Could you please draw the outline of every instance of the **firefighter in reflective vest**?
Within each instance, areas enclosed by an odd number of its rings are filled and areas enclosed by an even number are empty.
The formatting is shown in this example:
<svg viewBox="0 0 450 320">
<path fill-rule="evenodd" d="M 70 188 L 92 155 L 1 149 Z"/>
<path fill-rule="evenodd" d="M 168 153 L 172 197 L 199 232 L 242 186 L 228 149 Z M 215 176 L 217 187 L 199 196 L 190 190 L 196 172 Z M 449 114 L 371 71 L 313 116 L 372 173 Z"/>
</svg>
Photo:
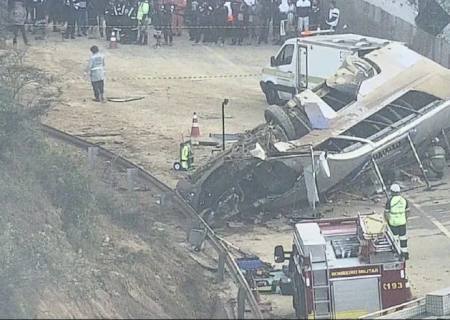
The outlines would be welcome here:
<svg viewBox="0 0 450 320">
<path fill-rule="evenodd" d="M 189 142 L 183 143 L 181 145 L 181 166 L 183 169 L 184 170 L 189 170 L 191 167 L 193 160 L 193 156 L 192 149 L 190 141 Z"/>
<path fill-rule="evenodd" d="M 400 243 L 401 252 L 403 257 L 404 257 L 406 261 L 409 257 L 407 246 L 407 236 L 406 231 L 407 213 L 409 210 L 408 201 L 404 197 L 400 195 L 400 186 L 397 184 L 392 184 L 390 188 L 392 194 L 391 198 L 387 202 L 385 208 L 385 216 L 389 226 L 393 234 L 396 241 Z"/>
<path fill-rule="evenodd" d="M 446 152 L 444 148 L 439 145 L 439 139 L 437 138 L 433 138 L 431 147 L 430 147 L 425 154 L 424 164 L 427 170 L 427 176 L 431 179 L 441 179 L 444 174 L 446 166 L 447 168 L 446 159 Z"/>
</svg>

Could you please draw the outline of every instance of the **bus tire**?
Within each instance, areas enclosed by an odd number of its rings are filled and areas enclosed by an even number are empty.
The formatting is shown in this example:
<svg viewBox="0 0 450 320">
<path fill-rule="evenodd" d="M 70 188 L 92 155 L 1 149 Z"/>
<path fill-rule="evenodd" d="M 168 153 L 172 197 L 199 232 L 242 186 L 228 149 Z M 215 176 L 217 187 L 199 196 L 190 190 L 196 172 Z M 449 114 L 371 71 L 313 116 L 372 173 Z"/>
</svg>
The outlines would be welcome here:
<svg viewBox="0 0 450 320">
<path fill-rule="evenodd" d="M 282 107 L 273 105 L 266 108 L 264 115 L 267 123 L 271 123 L 276 125 L 280 127 L 284 132 L 286 136 L 289 140 L 294 140 L 296 137 L 296 133 L 295 128 L 291 120 L 288 115 L 283 109 Z"/>
</svg>

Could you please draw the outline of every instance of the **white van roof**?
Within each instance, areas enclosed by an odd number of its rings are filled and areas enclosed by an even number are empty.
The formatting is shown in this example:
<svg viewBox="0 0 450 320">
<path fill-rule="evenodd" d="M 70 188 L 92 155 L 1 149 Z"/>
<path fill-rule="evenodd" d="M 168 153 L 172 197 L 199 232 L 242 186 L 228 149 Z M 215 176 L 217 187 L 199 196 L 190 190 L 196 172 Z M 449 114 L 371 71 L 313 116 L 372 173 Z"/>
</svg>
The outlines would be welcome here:
<svg viewBox="0 0 450 320">
<path fill-rule="evenodd" d="M 321 35 L 306 37 L 288 39 L 285 43 L 295 43 L 298 39 L 302 43 L 314 45 L 318 45 L 332 47 L 354 51 L 365 50 L 372 50 L 381 48 L 387 45 L 396 42 L 390 40 L 372 37 L 365 36 L 354 34 L 333 34 L 331 35 Z"/>
</svg>

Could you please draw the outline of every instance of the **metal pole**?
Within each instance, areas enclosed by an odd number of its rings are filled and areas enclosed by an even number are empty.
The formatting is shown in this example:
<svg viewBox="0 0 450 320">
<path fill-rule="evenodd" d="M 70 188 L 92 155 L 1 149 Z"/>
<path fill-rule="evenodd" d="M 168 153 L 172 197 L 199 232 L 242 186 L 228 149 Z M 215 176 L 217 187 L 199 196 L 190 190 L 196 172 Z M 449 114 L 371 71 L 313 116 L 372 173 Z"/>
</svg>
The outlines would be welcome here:
<svg viewBox="0 0 450 320">
<path fill-rule="evenodd" d="M 137 169 L 135 168 L 128 168 L 127 171 L 127 177 L 128 189 L 129 191 L 133 191 L 134 189 L 134 184 L 135 176 L 137 172 Z"/>
<path fill-rule="evenodd" d="M 316 189 L 317 191 L 316 178 L 315 166 L 314 155 L 314 151 L 312 145 L 310 145 L 311 159 L 312 171 L 312 175 L 314 183 L 314 200 L 312 205 L 312 209 L 315 210 L 316 208 Z"/>
<path fill-rule="evenodd" d="M 407 136 L 409 143 L 412 150 L 415 158 L 423 175 L 427 185 L 427 189 L 430 189 L 431 187 L 430 181 L 429 180 L 424 169 L 421 161 L 419 157 L 414 144 L 411 138 L 410 134 Z"/>
<path fill-rule="evenodd" d="M 225 103 L 225 99 L 222 103 L 222 149 L 224 152 L 225 148 L 225 117 L 224 113 Z"/>
<path fill-rule="evenodd" d="M 374 158 L 372 156 L 371 162 L 372 160 L 373 167 L 377 177 L 380 182 L 382 186 L 383 192 L 384 192 L 387 199 L 389 199 L 389 195 L 387 191 L 387 189 L 385 183 L 378 166 Z"/>
<path fill-rule="evenodd" d="M 96 158 L 98 153 L 98 148 L 96 147 L 88 147 L 88 157 L 89 169 L 93 170 L 95 167 Z"/>
<path fill-rule="evenodd" d="M 227 98 L 223 100 L 222 105 L 222 150 L 225 151 L 225 117 L 224 110 L 226 105 L 227 105 L 229 101 Z"/>
<path fill-rule="evenodd" d="M 245 290 L 240 287 L 239 287 L 238 291 L 237 304 L 237 319 L 244 319 L 245 317 L 245 306 L 246 294 Z"/>
</svg>

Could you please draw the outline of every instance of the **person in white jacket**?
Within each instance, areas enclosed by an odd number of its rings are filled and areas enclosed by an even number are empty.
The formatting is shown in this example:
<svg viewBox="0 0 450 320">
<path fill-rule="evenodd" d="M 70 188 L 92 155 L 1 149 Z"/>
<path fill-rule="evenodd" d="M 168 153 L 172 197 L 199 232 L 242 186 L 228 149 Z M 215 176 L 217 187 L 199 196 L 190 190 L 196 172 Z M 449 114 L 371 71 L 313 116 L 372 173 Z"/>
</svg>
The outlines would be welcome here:
<svg viewBox="0 0 450 320">
<path fill-rule="evenodd" d="M 104 95 L 105 66 L 105 60 L 103 55 L 99 52 L 99 48 L 95 45 L 90 48 L 92 54 L 89 60 L 88 69 L 89 74 L 95 98 L 94 101 L 99 102 L 106 102 Z"/>
</svg>

